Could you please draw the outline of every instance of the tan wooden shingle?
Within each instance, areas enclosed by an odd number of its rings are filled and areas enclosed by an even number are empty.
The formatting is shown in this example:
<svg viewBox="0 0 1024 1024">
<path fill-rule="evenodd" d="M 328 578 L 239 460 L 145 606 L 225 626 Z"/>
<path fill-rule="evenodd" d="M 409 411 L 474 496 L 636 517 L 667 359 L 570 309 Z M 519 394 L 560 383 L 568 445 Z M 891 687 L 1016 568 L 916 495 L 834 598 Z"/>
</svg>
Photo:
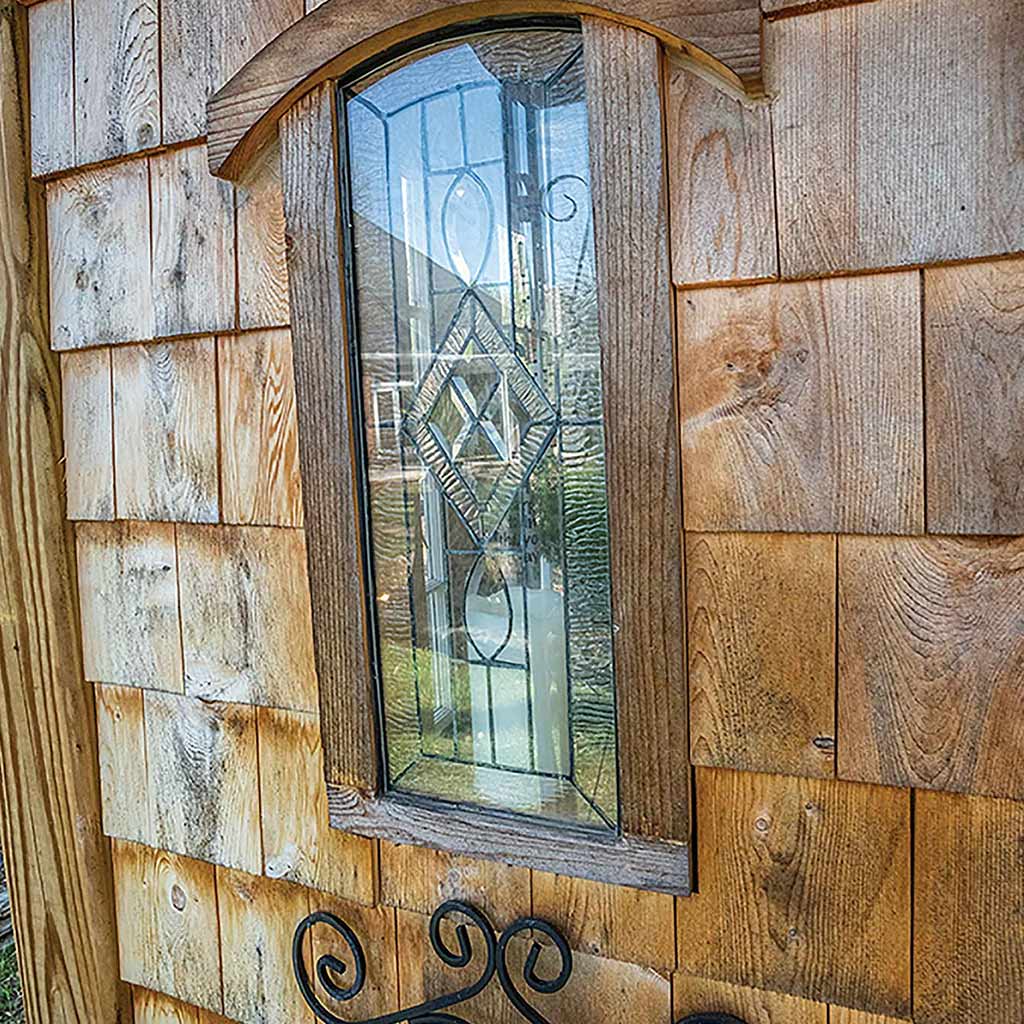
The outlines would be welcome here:
<svg viewBox="0 0 1024 1024">
<path fill-rule="evenodd" d="M 80 523 L 77 528 L 77 562 L 83 638 L 84 669 L 86 680 L 180 692 L 183 687 L 174 532 L 169 524 L 117 523 Z"/>
<path fill-rule="evenodd" d="M 251 706 L 203 701 L 177 694 L 145 693 L 146 756 L 149 798 L 154 844 L 164 850 L 254 873 L 262 871 L 259 799 L 259 773 L 255 711 Z"/>
<path fill-rule="evenodd" d="M 815 276 L 838 271 L 889 267 L 999 254 L 1024 249 L 1024 61 L 1024 19 L 1019 0 L 996 0 L 966 4 L 958 0 L 887 0 L 881 3 L 864 3 L 767 22 L 765 27 L 766 89 L 772 95 L 782 271 L 784 276 Z"/>
<path fill-rule="evenodd" d="M 220 384 L 220 439 L 224 520 L 230 523 L 290 526 L 302 526 L 302 501 L 294 383 L 290 332 L 280 329 L 218 338 L 218 369 Z"/>
<path fill-rule="evenodd" d="M 909 1016 L 911 923 L 910 890 L 910 796 L 905 791 L 840 782 L 699 768 L 696 775 L 698 895 L 676 901 L 680 969 L 694 975 L 897 1016 Z"/>
<path fill-rule="evenodd" d="M 222 1010 L 220 949 L 218 939 L 218 913 L 214 866 L 129 842 L 113 841 L 113 855 L 121 978 L 130 983 L 170 995 L 177 999 L 218 1012 Z"/>
<path fill-rule="evenodd" d="M 678 973 L 672 978 L 674 1019 L 697 1013 L 724 1013 L 737 1017 L 749 1024 L 834 1024 L 834 1018 L 829 1018 L 830 1009 L 827 1005 L 773 992 L 724 983 Z"/>
<path fill-rule="evenodd" d="M 215 522 L 219 516 L 216 357 L 215 341 L 212 337 L 185 341 L 118 347 L 113 351 L 114 451 L 118 516 L 130 519 Z"/>
<path fill-rule="evenodd" d="M 925 273 L 925 357 L 927 413 L 928 527 L 931 532 L 957 534 L 1024 534 L 1024 433 L 1020 426 L 1024 411 L 1024 259 L 928 269 Z"/>
<path fill-rule="evenodd" d="M 154 320 L 150 271 L 149 191 L 147 161 L 137 160 L 83 172 L 47 185 L 51 334 L 53 348 L 62 350 L 107 343 L 114 344 L 145 339 L 153 336 Z"/>
<path fill-rule="evenodd" d="M 181 527 L 178 534 L 186 692 L 205 699 L 241 701 L 300 710 L 315 710 L 318 705 L 304 539 L 301 530 L 255 527 Z"/>
<path fill-rule="evenodd" d="M 33 175 L 38 176 L 73 167 L 75 162 L 74 101 L 73 97 L 74 81 L 72 37 L 72 0 L 46 0 L 32 6 L 28 13 L 29 35 L 29 90 L 31 105 L 31 165 Z"/>
<path fill-rule="evenodd" d="M 836 540 L 830 535 L 763 534 L 688 534 L 686 560 L 691 751 L 693 763 L 709 766 L 822 777 L 834 775 L 835 719 Z"/>
<path fill-rule="evenodd" d="M 1024 539 L 888 538 L 840 538 L 839 721 L 839 776 L 877 783 L 1024 798 L 1024 562 Z"/>
<path fill-rule="evenodd" d="M 110 520 L 114 518 L 113 411 L 112 399 L 111 358 L 110 349 L 91 349 L 86 351 L 64 353 L 61 357 L 65 467 L 67 490 L 67 517 L 73 520 Z"/>
<path fill-rule="evenodd" d="M 99 750 L 100 781 L 102 804 L 103 832 L 108 836 L 152 845 L 146 759 L 144 704 L 144 691 L 139 688 L 96 684 L 95 689 Z"/>
<path fill-rule="evenodd" d="M 200 1024 L 198 1008 L 153 991 L 143 988 L 136 987 L 133 991 L 134 1024 Z"/>
<path fill-rule="evenodd" d="M 707 530 L 888 533 L 915 533 L 923 531 L 924 487 L 919 274 L 913 272 L 815 282 L 689 291 L 680 296 L 680 382 L 684 505 L 687 530 Z"/>
<path fill-rule="evenodd" d="M 915 864 L 914 1019 L 919 1024 L 1003 1024 L 1024 1019 L 1024 868 L 1024 804 L 927 792 L 916 796 Z"/>
<path fill-rule="evenodd" d="M 154 147 L 160 143 L 160 88 L 158 76 L 158 0 L 74 0 L 75 127 L 77 162 L 83 164 L 110 159 Z"/>
<path fill-rule="evenodd" d="M 377 847 L 374 841 L 330 828 L 318 715 L 262 707 L 258 711 L 260 755 L 259 767 L 260 797 L 264 853 L 263 871 L 267 876 L 286 880 L 372 906 L 377 896 Z"/>
<path fill-rule="evenodd" d="M 666 89 L 667 149 L 671 243 L 672 277 L 678 286 L 705 282 L 772 278 L 778 275 L 770 112 L 767 104 L 753 106 L 739 101 L 670 57 L 667 61 Z"/>
<path fill-rule="evenodd" d="M 153 284 L 156 335 L 161 336 L 208 333 L 235 327 L 235 256 L 234 197 L 231 185 L 208 172 L 205 145 L 178 148 L 151 158 L 153 247 Z"/>
</svg>

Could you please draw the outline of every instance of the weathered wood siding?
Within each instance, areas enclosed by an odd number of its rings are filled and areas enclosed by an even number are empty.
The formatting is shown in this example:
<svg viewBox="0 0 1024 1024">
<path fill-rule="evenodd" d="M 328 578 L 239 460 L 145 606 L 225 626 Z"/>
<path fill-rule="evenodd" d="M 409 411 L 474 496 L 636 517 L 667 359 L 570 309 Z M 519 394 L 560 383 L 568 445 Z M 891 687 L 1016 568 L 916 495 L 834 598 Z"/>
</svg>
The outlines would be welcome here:
<svg viewBox="0 0 1024 1024">
<path fill-rule="evenodd" d="M 504 923 L 530 910 L 559 924 L 579 953 L 574 982 L 544 1007 L 556 1021 L 661 1021 L 699 1009 L 734 1011 L 754 1024 L 1009 1024 L 1024 1018 L 1024 462 L 1024 0 L 762 1 L 768 103 L 744 106 L 672 61 L 664 66 L 669 267 L 677 295 L 679 432 L 686 567 L 680 635 L 685 621 L 698 892 L 682 900 L 346 836 L 327 828 L 302 514 L 279 157 L 271 146 L 234 187 L 208 177 L 203 139 L 205 97 L 269 39 L 317 5 L 309 0 L 121 0 L 40 0 L 31 7 L 34 173 L 47 179 L 53 347 L 63 353 L 69 518 L 76 522 L 85 672 L 96 689 L 104 830 L 113 840 L 122 976 L 136 986 L 137 1024 L 291 1024 L 308 1019 L 290 975 L 291 930 L 310 907 L 336 910 L 354 925 L 372 954 L 368 988 L 344 1013 L 367 1018 L 455 984 L 429 953 L 426 918 L 441 899 L 462 895 Z M 467 1012 L 479 1024 L 507 1019 L 486 993 Z"/>
</svg>

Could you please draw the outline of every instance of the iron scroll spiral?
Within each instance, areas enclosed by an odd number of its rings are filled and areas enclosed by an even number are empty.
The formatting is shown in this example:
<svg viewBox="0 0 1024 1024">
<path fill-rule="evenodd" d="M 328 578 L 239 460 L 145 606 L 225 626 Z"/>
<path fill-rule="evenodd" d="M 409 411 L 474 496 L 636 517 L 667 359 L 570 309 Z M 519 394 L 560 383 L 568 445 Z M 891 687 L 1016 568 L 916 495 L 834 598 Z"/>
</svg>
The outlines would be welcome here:
<svg viewBox="0 0 1024 1024">
<path fill-rule="evenodd" d="M 520 1016 L 530 1024 L 551 1024 L 526 998 L 514 979 L 508 963 L 510 940 L 529 933 L 535 936 L 522 967 L 522 980 L 531 992 L 546 995 L 558 992 L 569 982 L 573 967 L 572 953 L 564 937 L 548 922 L 527 916 L 514 922 L 499 937 L 488 918 L 473 906 L 456 899 L 443 902 L 432 914 L 429 930 L 431 945 L 436 956 L 448 967 L 463 971 L 474 961 L 474 946 L 466 919 L 483 940 L 485 961 L 476 979 L 453 992 L 408 1008 L 358 1021 L 338 1016 L 323 1004 L 309 973 L 304 952 L 305 939 L 317 926 L 331 930 L 347 949 L 346 958 L 327 952 L 315 959 L 314 976 L 329 998 L 341 1004 L 355 999 L 364 989 L 367 976 L 366 958 L 359 939 L 350 926 L 334 914 L 317 910 L 298 923 L 292 942 L 293 973 L 304 1000 L 320 1024 L 470 1024 L 464 1018 L 445 1012 L 481 993 L 496 975 L 503 992 Z M 559 955 L 559 970 L 553 978 L 542 977 L 536 968 L 544 946 L 537 936 L 542 936 Z M 698 1013 L 685 1018 L 677 1024 L 746 1024 L 738 1018 L 724 1013 Z M 454 926 L 455 948 L 451 948 L 441 930 L 446 922 Z"/>
</svg>

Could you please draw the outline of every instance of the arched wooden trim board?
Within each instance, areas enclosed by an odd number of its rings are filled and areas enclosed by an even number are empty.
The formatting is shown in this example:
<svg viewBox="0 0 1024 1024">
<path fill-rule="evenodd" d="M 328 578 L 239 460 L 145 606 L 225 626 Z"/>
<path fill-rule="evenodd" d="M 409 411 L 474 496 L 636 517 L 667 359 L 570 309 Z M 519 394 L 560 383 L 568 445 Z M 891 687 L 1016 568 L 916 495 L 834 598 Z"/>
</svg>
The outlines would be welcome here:
<svg viewBox="0 0 1024 1024">
<path fill-rule="evenodd" d="M 761 95 L 760 74 L 759 11 L 757 0 L 746 5 L 712 0 L 603 0 L 591 3 L 575 0 L 368 0 L 328 0 L 267 45 L 210 99 L 208 106 L 208 150 L 211 173 L 233 180 L 273 131 L 284 112 L 324 81 L 341 75 L 381 51 L 430 32 L 486 18 L 534 15 L 598 15 L 651 33 L 693 63 L 694 68 L 730 92 L 753 97 Z M 749 44 L 728 56 L 731 67 L 695 43 L 681 37 L 678 32 L 705 19 L 719 19 L 742 25 Z"/>
</svg>

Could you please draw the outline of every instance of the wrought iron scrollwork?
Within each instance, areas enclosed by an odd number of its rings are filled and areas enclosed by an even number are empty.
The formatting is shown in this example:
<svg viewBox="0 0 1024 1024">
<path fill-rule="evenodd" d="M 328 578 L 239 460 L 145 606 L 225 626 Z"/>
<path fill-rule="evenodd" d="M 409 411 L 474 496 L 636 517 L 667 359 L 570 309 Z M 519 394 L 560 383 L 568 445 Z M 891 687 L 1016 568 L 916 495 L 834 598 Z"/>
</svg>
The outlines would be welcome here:
<svg viewBox="0 0 1024 1024">
<path fill-rule="evenodd" d="M 326 1007 L 311 979 L 304 952 L 305 939 L 318 925 L 332 930 L 348 949 L 346 960 L 328 952 L 315 959 L 314 976 L 329 998 L 341 1004 L 351 1001 L 363 991 L 367 975 L 366 958 L 359 939 L 349 925 L 331 912 L 315 911 L 301 921 L 294 932 L 292 951 L 294 976 L 306 1003 L 321 1024 L 470 1024 L 465 1018 L 446 1012 L 480 994 L 496 975 L 503 993 L 522 1018 L 530 1024 L 552 1024 L 528 1000 L 514 979 L 509 964 L 509 943 L 518 936 L 534 936 L 522 968 L 522 980 L 530 992 L 545 995 L 555 994 L 567 985 L 573 970 L 573 955 L 564 937 L 548 922 L 532 917 L 519 918 L 499 935 L 485 915 L 467 903 L 453 899 L 440 904 L 430 919 L 429 936 L 434 953 L 446 966 L 463 971 L 475 960 L 469 924 L 480 934 L 484 948 L 484 962 L 475 979 L 455 991 L 411 1007 L 359 1021 L 339 1016 Z M 539 935 L 559 954 L 559 971 L 549 979 L 538 973 L 538 962 L 544 946 Z M 678 1024 L 745 1024 L 734 1016 L 718 1013 L 689 1015 Z M 442 930 L 446 922 L 453 927 L 457 948 L 452 948 Z"/>
</svg>

